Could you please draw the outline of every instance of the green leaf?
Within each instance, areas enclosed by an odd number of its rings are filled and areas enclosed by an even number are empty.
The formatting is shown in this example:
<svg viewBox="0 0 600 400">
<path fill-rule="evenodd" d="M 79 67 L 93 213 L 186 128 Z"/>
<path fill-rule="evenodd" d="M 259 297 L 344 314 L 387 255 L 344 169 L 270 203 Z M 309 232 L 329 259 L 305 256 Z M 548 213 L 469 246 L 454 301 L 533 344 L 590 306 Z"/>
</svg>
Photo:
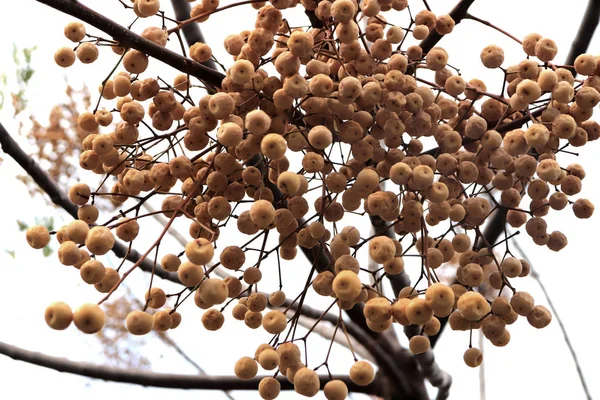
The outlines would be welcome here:
<svg viewBox="0 0 600 400">
<path fill-rule="evenodd" d="M 24 83 L 28 83 L 32 76 L 35 71 L 31 68 L 28 65 L 26 68 L 19 70 L 20 78 Z"/>
<path fill-rule="evenodd" d="M 37 46 L 34 46 L 30 48 L 24 48 L 23 50 L 23 54 L 26 62 L 28 65 L 31 61 L 32 54 L 37 48 Z"/>
<path fill-rule="evenodd" d="M 43 253 L 44 257 L 49 257 L 53 252 L 52 248 L 48 245 L 43 248 Z"/>
<path fill-rule="evenodd" d="M 54 217 L 51 216 L 47 217 L 46 216 L 42 217 L 38 217 L 36 216 L 34 220 L 35 220 L 35 224 L 38 225 L 45 226 L 49 231 L 53 231 L 54 229 Z"/>
<path fill-rule="evenodd" d="M 45 224 L 46 228 L 50 231 L 54 231 L 54 217 L 48 217 Z"/>
<path fill-rule="evenodd" d="M 20 60 L 19 59 L 18 54 L 18 50 L 16 44 L 13 43 L 13 49 L 12 54 L 13 60 L 16 65 L 19 65 Z"/>
<path fill-rule="evenodd" d="M 28 224 L 23 221 L 19 220 L 15 221 L 17 222 L 19 229 L 22 232 L 28 229 L 29 228 Z"/>
<path fill-rule="evenodd" d="M 6 253 L 8 253 L 14 260 L 16 257 L 16 255 L 14 250 L 11 250 L 5 249 Z"/>
</svg>

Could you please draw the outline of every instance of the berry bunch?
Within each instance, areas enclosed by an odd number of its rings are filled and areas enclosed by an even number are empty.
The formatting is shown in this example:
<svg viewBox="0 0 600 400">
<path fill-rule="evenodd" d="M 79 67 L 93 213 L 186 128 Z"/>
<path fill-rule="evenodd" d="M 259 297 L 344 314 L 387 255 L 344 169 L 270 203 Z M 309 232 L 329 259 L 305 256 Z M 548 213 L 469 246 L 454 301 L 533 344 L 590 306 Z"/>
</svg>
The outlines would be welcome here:
<svg viewBox="0 0 600 400">
<path fill-rule="evenodd" d="M 567 238 L 559 230 L 549 230 L 544 217 L 552 210 L 570 209 L 577 218 L 590 218 L 595 208 L 589 200 L 574 197 L 581 192 L 585 171 L 579 164 L 561 165 L 558 160 L 568 147 L 580 147 L 600 137 L 600 125 L 590 118 L 600 99 L 600 57 L 582 54 L 572 68 L 553 64 L 558 48 L 552 40 L 533 33 L 522 39 L 523 60 L 506 68 L 503 49 L 493 44 L 480 51 L 481 65 L 500 72 L 505 83 L 501 94 L 488 93 L 486 84 L 478 78 L 466 79 L 448 64 L 449 54 L 444 48 L 426 44 L 429 37 L 452 34 L 454 18 L 424 10 L 411 17 L 408 28 L 388 23 L 385 16 L 410 12 L 407 0 L 276 0 L 250 2 L 257 11 L 254 29 L 228 35 L 222 44 L 233 59 L 218 92 L 200 95 L 202 84 L 190 75 L 179 73 L 172 82 L 144 74 L 150 61 L 146 53 L 118 46 L 118 42 L 87 35 L 84 25 L 76 21 L 65 26 L 65 37 L 78 44 L 75 50 L 65 46 L 56 52 L 55 62 L 62 67 L 97 61 L 100 45 L 109 45 L 121 58 L 113 74 L 100 87 L 101 101 L 112 106 L 81 114 L 78 125 L 88 133 L 82 143 L 80 167 L 104 177 L 95 190 L 80 182 L 69 189 L 69 199 L 80 208 L 77 220 L 55 232 L 60 263 L 78 268 L 82 279 L 108 297 L 130 273 L 105 267 L 98 257 L 110 251 L 117 239 L 130 243 L 140 235 L 141 205 L 151 198 L 161 201 L 161 211 L 170 221 L 133 270 L 155 249 L 175 219 L 188 221 L 190 240 L 182 251 L 163 254 L 160 264 L 165 271 L 174 272 L 185 286 L 171 310 L 165 306 L 172 295 L 155 286 L 148 289 L 146 309 L 131 311 L 124 324 L 135 336 L 178 327 L 182 317 L 176 310 L 191 290 L 195 304 L 206 311 L 201 319 L 206 330 L 220 330 L 225 320 L 224 310 L 236 298 L 230 314 L 253 330 L 261 327 L 274 338 L 257 349 L 253 357 L 241 357 L 233 370 L 240 379 L 254 378 L 260 368 L 286 375 L 300 395 L 314 396 L 321 387 L 317 373 L 304 364 L 294 336 L 298 318 L 286 315 L 295 306 L 300 314 L 307 290 L 328 298 L 342 311 L 361 305 L 369 329 L 379 333 L 395 324 L 421 326 L 420 334 L 410 338 L 410 350 L 417 355 L 430 350 L 429 338 L 440 332 L 440 318 L 447 317 L 453 331 L 479 329 L 495 346 L 507 346 L 511 336 L 506 327 L 522 316 L 536 329 L 549 325 L 552 315 L 527 293 L 514 288 L 518 278 L 528 276 L 531 265 L 511 254 L 507 235 L 505 254 L 495 251 L 497 243 L 489 243 L 482 229 L 494 214 L 503 213 L 508 226 L 524 229 L 536 244 L 557 252 L 567 246 Z M 281 289 L 266 294 L 257 290 L 268 255 L 278 254 L 277 261 L 296 259 L 299 249 L 323 255 L 328 263 L 314 263 L 304 292 L 291 301 Z M 82 332 L 99 332 L 105 317 L 98 304 L 85 304 L 74 312 L 61 302 L 48 306 L 45 319 L 53 329 L 66 329 L 72 321 Z M 218 0 L 203 0 L 194 5 L 190 19 L 170 28 L 146 27 L 140 36 L 162 47 L 185 25 L 202 22 L 221 9 Z M 416 285 L 403 288 L 392 300 L 386 297 L 379 282 L 405 274 L 405 266 L 421 276 Z M 135 0 L 129 8 L 138 18 L 161 18 L 159 0 Z M 355 361 L 348 374 L 356 385 L 367 385 L 374 380 L 374 369 L 367 361 Z M 351 215 L 366 215 L 385 228 L 368 237 L 346 222 Z M 100 225 L 96 197 L 107 196 L 123 211 Z M 215 244 L 227 229 L 252 238 L 244 245 L 229 245 L 217 251 Z M 300 8 L 311 16 L 311 28 L 291 28 L 284 14 Z M 41 226 L 27 231 L 27 240 L 33 248 L 44 248 L 52 235 Z M 189 58 L 199 63 L 215 59 L 208 43 L 195 43 L 189 50 Z M 281 387 L 275 378 L 263 378 L 258 389 L 263 399 L 275 399 Z M 348 390 L 343 382 L 332 380 L 324 386 L 329 400 L 346 398 Z M 435 271 L 453 263 L 458 265 L 455 284 L 442 283 Z M 463 356 L 466 364 L 474 368 L 482 363 L 482 352 L 470 346 Z M 264 240 L 256 264 L 246 262 L 250 244 L 262 236 Z M 357 254 L 363 245 L 368 249 L 369 269 Z M 219 266 L 234 274 L 222 280 L 214 273 Z M 265 249 L 269 232 L 279 236 L 274 247 Z"/>
</svg>

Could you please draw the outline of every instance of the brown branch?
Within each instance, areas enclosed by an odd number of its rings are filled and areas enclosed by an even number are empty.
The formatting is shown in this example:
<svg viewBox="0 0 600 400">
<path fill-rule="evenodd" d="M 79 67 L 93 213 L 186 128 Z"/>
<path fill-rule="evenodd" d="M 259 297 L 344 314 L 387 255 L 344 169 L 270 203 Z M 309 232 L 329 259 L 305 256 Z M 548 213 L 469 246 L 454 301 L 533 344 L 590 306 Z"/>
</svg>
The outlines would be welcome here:
<svg viewBox="0 0 600 400">
<path fill-rule="evenodd" d="M 473 4 L 475 0 L 462 0 L 457 3 L 457 5 L 450 11 L 449 15 L 454 21 L 456 26 L 466 17 L 469 7 Z M 443 36 L 441 35 L 434 29 L 429 34 L 425 39 L 420 42 L 419 46 L 423 49 L 423 53 L 429 52 L 432 48 L 436 46 Z"/>
<path fill-rule="evenodd" d="M 357 304 L 351 309 L 345 311 L 353 323 L 346 326 L 348 327 L 353 326 L 351 334 L 364 344 L 377 360 L 379 367 L 383 369 L 388 377 L 393 378 L 392 382 L 403 395 L 405 399 L 426 399 L 426 390 L 422 380 L 414 376 L 412 371 L 417 371 L 415 361 L 408 352 L 399 346 L 395 338 L 391 339 L 392 333 L 380 333 L 374 332 L 368 328 L 361 304 Z M 318 272 L 329 271 L 333 272 L 333 259 L 328 249 L 321 246 L 316 246 L 310 249 L 299 246 L 311 265 L 315 265 Z M 270 180 L 265 180 L 265 184 L 272 190 L 274 197 L 274 203 L 277 208 L 283 204 L 284 194 Z M 246 163 L 261 170 L 265 168 L 262 156 L 256 155 Z M 303 304 L 302 314 L 310 317 L 309 309 Z M 364 342 L 368 339 L 374 341 L 375 345 L 367 346 Z M 304 225 L 304 219 L 298 220 L 300 226 Z"/>
<path fill-rule="evenodd" d="M 570 67 L 566 67 L 575 75 L 574 67 L 572 67 L 577 56 L 586 52 L 591 41 L 594 33 L 600 20 L 600 0 L 589 0 L 587 7 L 585 11 L 577 33 L 566 59 L 565 64 Z"/>
<path fill-rule="evenodd" d="M 182 28 L 183 35 L 189 47 L 198 42 L 207 43 L 200 28 L 199 24 L 190 24 Z M 171 0 L 176 19 L 182 21 L 190 18 L 191 7 L 189 2 L 185 0 Z M 216 71 L 217 67 L 215 63 L 211 58 L 201 64 Z"/>
<path fill-rule="evenodd" d="M 74 219 L 78 219 L 77 215 L 78 207 L 72 203 L 56 183 L 36 161 L 23 150 L 0 123 L 0 145 L 3 151 L 14 159 L 33 179 L 38 186 L 49 196 L 53 203 L 67 211 Z M 130 262 L 134 263 L 138 261 L 141 257 L 140 253 L 132 249 L 128 252 L 128 247 L 117 240 L 112 249 L 113 253 L 120 258 L 126 257 Z M 172 281 L 176 283 L 180 283 L 177 274 L 168 272 L 164 270 L 157 265 L 154 272 L 158 276 L 164 279 Z M 141 263 L 139 268 L 147 272 L 152 272 L 154 262 L 147 259 Z"/>
<path fill-rule="evenodd" d="M 220 87 L 222 80 L 225 76 L 219 72 L 212 69 L 193 60 L 183 56 L 143 38 L 121 25 L 116 23 L 110 19 L 75 0 L 37 0 L 37 1 L 71 16 L 78 18 L 111 36 L 122 47 L 135 49 L 151 57 L 161 61 L 182 72 L 193 76 L 207 84 L 213 87 Z"/>
<path fill-rule="evenodd" d="M 576 37 L 573 42 L 566 60 L 565 64 L 569 66 L 573 66 L 575 58 L 586 51 L 592 38 L 594 32 L 600 20 L 600 0 L 590 0 L 582 20 Z M 492 245 L 496 242 L 501 233 L 503 233 L 506 225 L 507 209 L 500 209 L 494 213 L 487 225 L 482 236 L 477 244 L 478 249 L 484 247 L 484 239 L 488 243 Z M 502 125 L 496 130 L 500 133 L 504 133 L 514 129 L 518 129 L 525 123 L 531 120 L 529 114 L 508 123 Z M 535 118 L 539 117 L 545 109 L 544 107 L 537 110 L 530 114 Z M 575 73 L 574 68 L 569 68 L 574 75 Z"/>
<path fill-rule="evenodd" d="M 73 218 L 77 219 L 77 206 L 72 203 L 52 179 L 40 166 L 35 160 L 25 153 L 22 149 L 7 132 L 2 124 L 0 124 L 0 144 L 4 152 L 12 157 L 34 180 L 44 192 L 48 194 L 54 203 L 67 211 Z M 380 350 L 380 344 L 365 339 L 362 330 L 349 324 L 348 329 L 349 333 L 360 341 L 372 343 L 369 350 L 377 354 L 381 358 L 389 357 L 385 352 Z M 155 274 L 160 277 L 177 283 L 181 283 L 176 274 L 167 272 L 160 268 L 155 268 Z M 127 254 L 127 247 L 117 241 L 112 250 L 117 256 L 121 258 Z M 310 317 L 314 317 L 316 313 L 321 313 L 303 304 L 301 313 Z M 141 257 L 138 252 L 132 249 L 127 256 L 127 260 L 136 263 Z M 147 272 L 152 272 L 153 262 L 147 259 L 140 266 L 141 269 Z M 395 364 L 390 360 L 387 360 L 392 367 Z"/>
<path fill-rule="evenodd" d="M 445 400 L 449 395 L 449 390 L 452 383 L 452 378 L 448 373 L 440 369 L 435 359 L 432 348 L 426 352 L 418 355 L 414 355 L 412 362 L 418 364 L 420 371 L 415 368 L 408 371 L 414 371 L 413 375 L 413 380 L 425 377 L 433 386 L 438 388 L 438 394 L 436 398 L 439 400 Z M 401 290 L 410 285 L 410 278 L 404 269 L 399 275 L 385 275 L 390 281 L 396 298 Z M 392 228 L 386 228 L 386 222 L 377 216 L 370 216 L 371 222 L 375 231 L 395 240 L 395 234 Z M 409 325 L 404 328 L 405 335 L 410 339 L 413 336 L 420 334 L 420 327 L 415 325 Z M 437 338 L 441 332 L 440 328 L 440 332 L 434 337 Z M 433 341 L 432 347 L 435 342 Z"/>
<path fill-rule="evenodd" d="M 168 374 L 110 367 L 82 362 L 77 362 L 23 349 L 0 341 L 0 353 L 15 360 L 21 361 L 62 372 L 115 382 L 135 384 L 144 386 L 181 389 L 226 390 L 256 390 L 260 381 L 263 377 L 258 377 L 248 380 L 241 380 L 234 376 L 208 376 Z M 335 375 L 330 378 L 344 381 L 351 392 L 374 394 L 378 394 L 380 390 L 379 382 L 375 381 L 367 386 L 359 386 L 355 384 L 346 375 Z M 281 383 L 281 390 L 293 390 L 293 385 L 284 377 L 280 375 L 277 379 Z M 321 389 L 330 380 L 329 376 L 320 376 Z"/>
<path fill-rule="evenodd" d="M 320 29 L 324 27 L 325 26 L 322 20 L 318 17 L 316 15 L 314 10 L 311 10 L 305 9 L 305 13 L 307 16 L 313 28 Z"/>
</svg>

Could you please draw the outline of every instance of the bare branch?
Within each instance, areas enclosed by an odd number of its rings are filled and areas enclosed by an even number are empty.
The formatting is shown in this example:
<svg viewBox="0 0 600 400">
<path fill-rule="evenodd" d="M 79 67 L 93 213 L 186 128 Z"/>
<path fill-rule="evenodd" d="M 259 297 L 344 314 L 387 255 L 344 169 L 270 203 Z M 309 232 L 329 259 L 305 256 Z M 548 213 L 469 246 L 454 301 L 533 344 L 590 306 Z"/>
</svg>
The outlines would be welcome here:
<svg viewBox="0 0 600 400">
<path fill-rule="evenodd" d="M 529 259 L 520 245 L 518 241 L 515 241 L 515 248 L 520 252 L 523 259 L 529 263 L 531 267 L 530 276 L 538 283 L 554 317 L 555 317 L 557 321 L 576 368 L 577 373 L 584 392 L 588 400 L 592 399 L 590 392 L 575 350 L 572 344 L 565 326 L 552 301 L 550 296 L 537 271 L 533 266 L 533 264 Z"/>
<path fill-rule="evenodd" d="M 6 130 L 4 126 L 0 123 L 0 144 L 3 151 L 14 159 L 33 179 L 36 183 L 44 192 L 48 194 L 53 203 L 67 211 L 74 219 L 78 219 L 77 215 L 78 207 L 72 203 L 56 183 L 37 162 L 22 149 Z M 120 258 L 125 258 L 134 263 L 138 261 L 141 257 L 140 253 L 133 249 L 129 251 L 127 246 L 117 240 L 112 250 L 115 255 Z M 168 272 L 157 266 L 154 271 L 155 274 L 163 279 L 169 280 L 180 284 L 177 274 Z M 145 259 L 141 264 L 139 268 L 147 272 L 152 272 L 154 263 L 149 259 Z"/>
<path fill-rule="evenodd" d="M 182 28 L 182 32 L 188 45 L 191 46 L 197 42 L 206 43 L 206 41 L 198 23 L 194 24 L 189 24 Z M 190 18 L 191 7 L 189 2 L 185 0 L 171 0 L 172 5 L 174 10 L 175 16 L 178 21 L 182 21 Z M 205 66 L 214 70 L 218 70 L 214 61 L 211 59 L 201 63 Z"/>
<path fill-rule="evenodd" d="M 110 19 L 75 0 L 36 0 L 64 13 L 80 19 L 81 20 L 112 36 L 112 38 L 118 42 L 120 47 L 132 48 L 142 52 L 153 58 L 161 61 L 182 72 L 193 76 L 207 84 L 213 87 L 220 87 L 222 81 L 225 76 L 219 72 L 208 67 L 193 60 L 183 56 L 143 38 L 121 25 L 116 23 Z"/>
<path fill-rule="evenodd" d="M 456 25 L 460 23 L 466 16 L 469 8 L 474 2 L 476 0 L 460 0 L 457 4 L 450 12 L 448 15 L 453 19 Z M 432 30 L 429 34 L 425 39 L 420 42 L 419 46 L 423 49 L 423 53 L 427 53 L 442 39 L 442 35 L 440 35 L 436 30 Z"/>
<path fill-rule="evenodd" d="M 167 374 L 127 369 L 116 368 L 69 360 L 23 349 L 0 341 L 0 353 L 15 360 L 21 361 L 62 372 L 99 379 L 116 382 L 135 384 L 144 386 L 181 389 L 226 390 L 256 390 L 260 381 L 263 377 L 258 377 L 248 380 L 241 380 L 234 376 L 219 376 Z M 355 384 L 346 375 L 335 375 L 331 378 L 344 381 L 351 392 L 374 394 L 378 394 L 380 390 L 379 382 L 375 381 L 367 386 L 359 386 Z M 277 376 L 283 390 L 293 390 L 293 385 L 284 376 Z M 321 389 L 330 380 L 329 376 L 320 376 Z"/>
<path fill-rule="evenodd" d="M 572 43 L 571 47 L 566 59 L 565 63 L 568 67 L 567 68 L 575 75 L 574 67 L 572 67 L 577 56 L 586 52 L 591 41 L 600 19 L 600 0 L 589 0 L 587 7 L 585 11 L 576 36 Z"/>
</svg>

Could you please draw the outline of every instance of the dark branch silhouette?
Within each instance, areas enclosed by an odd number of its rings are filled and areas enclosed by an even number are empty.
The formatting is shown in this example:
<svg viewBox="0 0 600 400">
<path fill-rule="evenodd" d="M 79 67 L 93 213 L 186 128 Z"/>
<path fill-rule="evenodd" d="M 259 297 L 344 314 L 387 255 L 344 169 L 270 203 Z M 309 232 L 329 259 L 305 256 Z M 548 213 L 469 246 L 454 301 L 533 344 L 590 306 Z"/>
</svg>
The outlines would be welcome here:
<svg viewBox="0 0 600 400">
<path fill-rule="evenodd" d="M 119 368 L 73 361 L 23 349 L 15 346 L 0 342 L 0 353 L 15 360 L 21 361 L 62 372 L 98 379 L 123 383 L 137 384 L 143 386 L 182 389 L 221 390 L 225 388 L 229 390 L 256 390 L 260 381 L 263 377 L 258 377 L 248 380 L 241 380 L 234 376 L 185 375 L 177 374 L 167 374 L 136 370 Z M 359 386 L 355 384 L 345 375 L 333 375 L 332 379 L 338 379 L 344 381 L 348 387 L 349 391 L 358 393 L 379 394 L 380 386 L 377 380 L 367 386 Z M 294 386 L 283 376 L 279 375 L 276 379 L 280 382 L 282 390 L 293 390 Z M 330 380 L 329 376 L 320 376 L 321 389 Z"/>
<path fill-rule="evenodd" d="M 24 151 L 6 130 L 4 126 L 0 122 L 0 144 L 3 151 L 14 159 L 31 177 L 40 188 L 49 196 L 53 203 L 62 208 L 76 220 L 77 216 L 78 207 L 72 203 L 56 183 L 36 161 Z M 137 262 L 141 257 L 140 253 L 133 249 L 128 252 L 128 247 L 117 240 L 112 250 L 117 257 L 126 258 L 133 263 Z M 154 273 L 163 279 L 167 279 L 176 283 L 180 283 L 177 274 L 168 272 L 164 270 L 157 264 Z M 139 268 L 147 272 L 152 272 L 154 262 L 147 258 L 141 264 Z"/>
<path fill-rule="evenodd" d="M 588 4 L 583 16 L 576 36 L 572 43 L 571 47 L 566 59 L 565 64 L 570 71 L 575 75 L 575 70 L 573 66 L 575 59 L 581 54 L 585 53 L 588 48 L 595 31 L 600 20 L 600 0 L 589 0 Z"/>
<path fill-rule="evenodd" d="M 75 0 L 36 0 L 64 13 L 80 19 L 108 34 L 122 47 L 135 49 L 142 52 L 151 57 L 163 62 L 176 69 L 184 73 L 190 74 L 208 85 L 215 87 L 220 87 L 222 80 L 225 76 L 221 73 L 189 58 L 184 57 L 168 49 L 162 47 L 134 33 L 125 27 L 116 23 L 110 19 Z"/>
<path fill-rule="evenodd" d="M 454 21 L 457 26 L 466 16 L 469 8 L 473 4 L 475 0 L 460 0 L 457 4 L 448 14 Z M 436 46 L 443 36 L 441 35 L 434 29 L 428 35 L 425 39 L 420 42 L 419 46 L 423 49 L 423 53 L 429 52 L 432 48 Z"/>
<path fill-rule="evenodd" d="M 181 31 L 189 47 L 198 42 L 206 43 L 206 41 L 198 23 L 195 23 L 184 26 Z M 191 7 L 189 2 L 185 0 L 171 0 L 172 5 L 174 10 L 175 16 L 178 21 L 183 21 L 190 18 Z M 211 59 L 201 63 L 205 66 L 214 70 L 218 70 L 214 61 Z"/>
</svg>

